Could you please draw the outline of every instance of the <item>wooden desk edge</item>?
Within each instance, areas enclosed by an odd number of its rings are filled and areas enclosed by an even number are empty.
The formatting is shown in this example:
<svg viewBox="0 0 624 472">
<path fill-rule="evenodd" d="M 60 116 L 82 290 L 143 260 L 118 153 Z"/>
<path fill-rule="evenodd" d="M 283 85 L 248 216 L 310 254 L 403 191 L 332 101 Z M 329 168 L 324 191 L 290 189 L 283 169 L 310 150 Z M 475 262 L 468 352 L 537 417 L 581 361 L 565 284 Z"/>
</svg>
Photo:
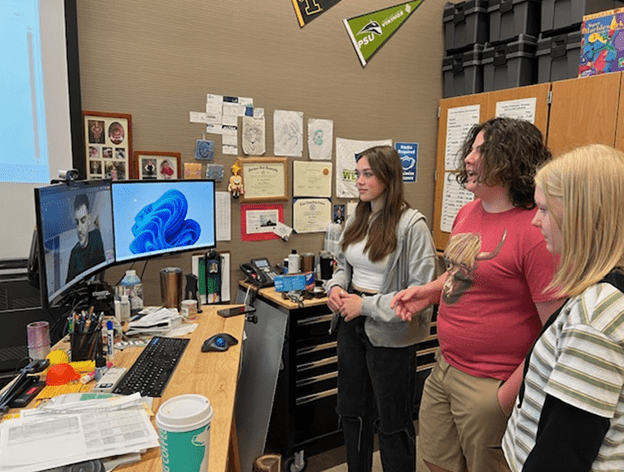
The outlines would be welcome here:
<svg viewBox="0 0 624 472">
<path fill-rule="evenodd" d="M 258 295 L 270 300 L 283 307 L 289 309 L 296 309 L 300 307 L 297 304 L 288 299 L 284 299 L 280 293 L 276 291 L 274 285 L 269 287 L 261 288 L 258 291 Z M 303 302 L 303 308 L 323 305 L 327 304 L 328 298 L 326 296 L 319 298 L 305 299 Z M 249 287 L 253 288 L 255 287 L 247 282 L 240 281 L 238 286 L 242 289 L 246 291 Z"/>
</svg>

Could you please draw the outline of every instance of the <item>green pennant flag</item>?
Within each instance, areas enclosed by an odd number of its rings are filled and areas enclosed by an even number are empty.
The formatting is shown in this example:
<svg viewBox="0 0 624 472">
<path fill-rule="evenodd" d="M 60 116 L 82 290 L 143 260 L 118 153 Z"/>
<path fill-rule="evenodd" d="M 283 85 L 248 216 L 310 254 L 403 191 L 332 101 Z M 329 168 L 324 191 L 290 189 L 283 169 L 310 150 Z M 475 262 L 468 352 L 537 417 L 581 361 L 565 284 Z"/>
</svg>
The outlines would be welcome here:
<svg viewBox="0 0 624 472">
<path fill-rule="evenodd" d="M 364 67 L 368 60 L 390 37 L 420 5 L 425 0 L 418 0 L 397 5 L 356 17 L 343 20 L 345 26 L 361 63 Z"/>
</svg>

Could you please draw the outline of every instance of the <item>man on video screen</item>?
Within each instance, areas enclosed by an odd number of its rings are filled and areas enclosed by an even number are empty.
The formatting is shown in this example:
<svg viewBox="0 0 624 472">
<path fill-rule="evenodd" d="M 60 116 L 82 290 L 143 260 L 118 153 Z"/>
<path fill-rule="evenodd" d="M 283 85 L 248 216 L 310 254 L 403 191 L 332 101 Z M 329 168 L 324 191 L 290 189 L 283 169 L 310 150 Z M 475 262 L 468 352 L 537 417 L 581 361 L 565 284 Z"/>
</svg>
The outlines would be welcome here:
<svg viewBox="0 0 624 472">
<path fill-rule="evenodd" d="M 105 261 L 104 249 L 101 234 L 98 228 L 89 231 L 91 223 L 91 217 L 89 211 L 89 201 L 86 194 L 80 194 L 75 197 L 74 205 L 75 219 L 78 241 L 71 251 L 66 282 L 68 282 L 79 274 L 95 265 Z"/>
</svg>

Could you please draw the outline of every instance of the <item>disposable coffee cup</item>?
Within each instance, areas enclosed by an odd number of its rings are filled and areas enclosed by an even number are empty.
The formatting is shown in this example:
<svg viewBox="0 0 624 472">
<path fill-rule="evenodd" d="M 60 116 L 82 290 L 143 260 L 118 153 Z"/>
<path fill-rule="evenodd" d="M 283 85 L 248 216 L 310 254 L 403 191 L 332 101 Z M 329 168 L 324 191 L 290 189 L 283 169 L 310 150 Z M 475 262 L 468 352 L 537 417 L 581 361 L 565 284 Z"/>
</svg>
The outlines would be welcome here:
<svg viewBox="0 0 624 472">
<path fill-rule="evenodd" d="M 208 398 L 195 394 L 186 394 L 172 398 L 161 405 L 156 416 L 156 425 L 159 431 L 162 465 L 163 472 L 208 472 L 210 441 L 210 428 L 214 413 Z"/>
</svg>

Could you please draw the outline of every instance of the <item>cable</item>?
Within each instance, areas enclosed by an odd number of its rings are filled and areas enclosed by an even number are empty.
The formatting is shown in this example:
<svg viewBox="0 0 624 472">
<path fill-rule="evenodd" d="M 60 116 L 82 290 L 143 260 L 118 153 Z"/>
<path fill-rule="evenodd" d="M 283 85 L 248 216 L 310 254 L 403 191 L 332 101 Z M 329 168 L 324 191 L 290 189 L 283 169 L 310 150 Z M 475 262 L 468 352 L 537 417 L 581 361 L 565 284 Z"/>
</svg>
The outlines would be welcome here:
<svg viewBox="0 0 624 472">
<path fill-rule="evenodd" d="M 251 287 L 249 284 L 246 292 L 245 298 L 243 303 L 246 305 L 247 305 L 247 303 L 249 292 Z"/>
<path fill-rule="evenodd" d="M 144 274 L 149 261 L 149 259 L 146 259 L 141 273 L 140 280 L 143 281 Z"/>
</svg>

